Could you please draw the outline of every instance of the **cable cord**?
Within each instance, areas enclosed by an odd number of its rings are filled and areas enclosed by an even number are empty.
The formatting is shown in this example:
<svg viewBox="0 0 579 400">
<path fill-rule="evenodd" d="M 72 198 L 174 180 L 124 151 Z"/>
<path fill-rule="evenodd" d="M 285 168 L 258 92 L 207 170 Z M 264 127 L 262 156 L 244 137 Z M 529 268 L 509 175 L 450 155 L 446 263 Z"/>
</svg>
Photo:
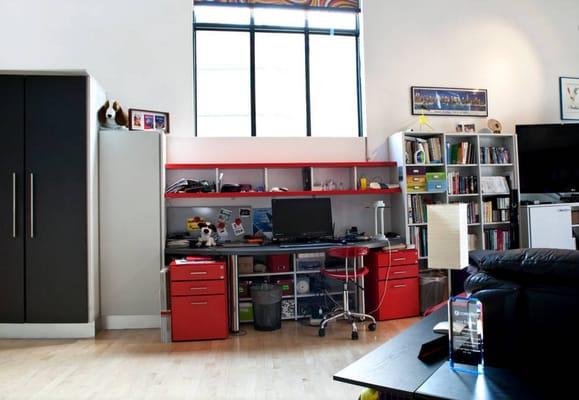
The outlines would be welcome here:
<svg viewBox="0 0 579 400">
<path fill-rule="evenodd" d="M 375 309 L 369 312 L 368 313 L 368 314 L 372 314 L 378 311 L 381 307 L 385 299 L 388 287 L 387 283 L 388 283 L 390 273 L 392 265 L 392 255 L 391 244 L 388 238 L 386 238 L 386 239 L 388 246 L 389 260 L 388 265 L 389 265 L 387 274 L 383 284 L 384 286 L 382 295 L 380 299 L 379 303 Z"/>
</svg>

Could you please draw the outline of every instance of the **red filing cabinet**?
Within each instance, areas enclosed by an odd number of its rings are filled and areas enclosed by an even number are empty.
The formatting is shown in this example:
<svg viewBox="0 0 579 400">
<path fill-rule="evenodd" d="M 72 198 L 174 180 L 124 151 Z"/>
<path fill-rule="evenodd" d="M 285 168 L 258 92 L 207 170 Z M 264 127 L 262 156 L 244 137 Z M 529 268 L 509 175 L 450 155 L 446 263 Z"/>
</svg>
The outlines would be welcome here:
<svg viewBox="0 0 579 400">
<path fill-rule="evenodd" d="M 391 254 L 387 251 L 378 251 L 370 253 L 366 258 L 369 271 L 365 281 L 365 291 L 366 311 L 377 310 L 372 315 L 378 320 L 385 320 L 410 317 L 419 315 L 419 277 L 418 254 L 415 249 L 405 249 L 403 250 L 393 250 Z"/>
<path fill-rule="evenodd" d="M 226 278 L 226 267 L 224 262 L 209 262 L 182 264 L 172 262 L 170 266 L 171 294 L 171 307 L 172 337 L 173 341 L 199 340 L 210 339 L 224 339 L 228 337 L 228 324 Z"/>
</svg>

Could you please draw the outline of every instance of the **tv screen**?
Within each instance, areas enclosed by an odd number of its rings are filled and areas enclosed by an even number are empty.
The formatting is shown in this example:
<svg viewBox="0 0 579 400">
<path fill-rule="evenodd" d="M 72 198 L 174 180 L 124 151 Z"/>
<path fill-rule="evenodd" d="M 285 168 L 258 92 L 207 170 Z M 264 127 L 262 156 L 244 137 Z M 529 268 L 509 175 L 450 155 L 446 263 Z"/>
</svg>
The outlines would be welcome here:
<svg viewBox="0 0 579 400">
<path fill-rule="evenodd" d="M 579 188 L 579 124 L 550 124 L 546 125 L 517 125 L 516 129 L 518 145 L 520 189 L 521 193 L 564 193 L 577 192 Z"/>
<path fill-rule="evenodd" d="M 281 239 L 316 239 L 333 235 L 333 225 L 330 198 L 316 198 L 314 199 L 272 199 L 272 225 L 274 238 Z"/>
</svg>

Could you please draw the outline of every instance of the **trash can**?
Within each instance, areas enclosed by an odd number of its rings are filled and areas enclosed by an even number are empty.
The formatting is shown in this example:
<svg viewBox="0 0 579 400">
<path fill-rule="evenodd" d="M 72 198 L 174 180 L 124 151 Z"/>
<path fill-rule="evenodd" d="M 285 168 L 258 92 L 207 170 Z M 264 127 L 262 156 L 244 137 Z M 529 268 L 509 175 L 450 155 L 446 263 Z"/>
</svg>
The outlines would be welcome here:
<svg viewBox="0 0 579 400">
<path fill-rule="evenodd" d="M 282 295 L 282 288 L 277 285 L 266 283 L 257 284 L 251 285 L 251 294 L 253 306 L 253 312 L 254 326 L 256 330 L 267 331 L 277 330 L 281 328 L 281 317 L 282 309 L 281 305 Z"/>
<path fill-rule="evenodd" d="M 444 301 L 448 298 L 447 276 L 442 273 L 435 271 L 421 271 L 420 276 L 420 313 L 423 314 L 427 309 Z"/>
</svg>

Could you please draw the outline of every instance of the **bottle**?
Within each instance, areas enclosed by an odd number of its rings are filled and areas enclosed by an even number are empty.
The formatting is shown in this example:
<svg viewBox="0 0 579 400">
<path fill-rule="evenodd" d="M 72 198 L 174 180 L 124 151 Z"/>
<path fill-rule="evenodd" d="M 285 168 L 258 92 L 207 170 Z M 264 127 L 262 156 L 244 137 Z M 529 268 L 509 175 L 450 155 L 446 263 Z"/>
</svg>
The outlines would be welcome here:
<svg viewBox="0 0 579 400">
<path fill-rule="evenodd" d="M 366 190 L 367 188 L 367 178 L 363 177 L 361 178 L 360 179 L 360 190 Z"/>
</svg>

